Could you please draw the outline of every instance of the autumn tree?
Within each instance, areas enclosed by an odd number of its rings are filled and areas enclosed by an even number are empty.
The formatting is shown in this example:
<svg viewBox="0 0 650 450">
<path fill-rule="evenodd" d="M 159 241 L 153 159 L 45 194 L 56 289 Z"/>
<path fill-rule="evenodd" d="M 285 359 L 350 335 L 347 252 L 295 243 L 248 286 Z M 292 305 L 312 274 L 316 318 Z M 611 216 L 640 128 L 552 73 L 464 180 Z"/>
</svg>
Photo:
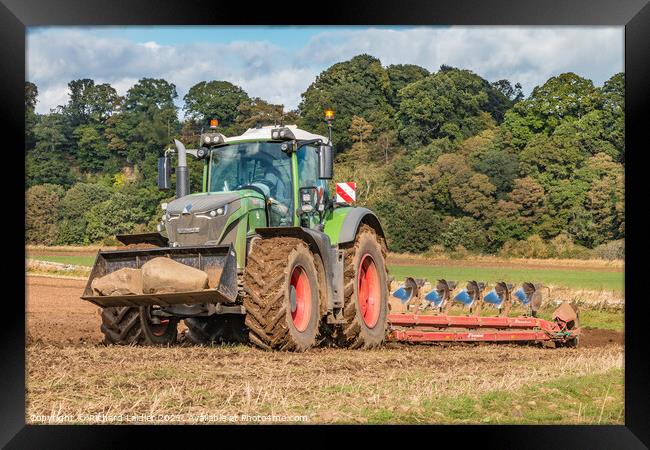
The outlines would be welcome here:
<svg viewBox="0 0 650 450">
<path fill-rule="evenodd" d="M 341 151 L 351 146 L 353 142 L 348 132 L 354 116 L 364 117 L 379 134 L 395 126 L 392 120 L 394 111 L 388 100 L 391 87 L 389 76 L 378 59 L 368 55 L 359 55 L 348 61 L 335 64 L 318 75 L 316 79 L 302 95 L 302 100 L 299 106 L 302 127 L 323 134 L 328 133 L 323 114 L 326 108 L 332 108 L 336 113 L 335 125 L 333 129 L 333 141 Z"/>
<path fill-rule="evenodd" d="M 396 64 L 394 65 L 389 65 L 386 69 L 390 82 L 389 101 L 395 109 L 399 108 L 400 99 L 397 93 L 404 87 L 429 75 L 430 74 L 428 70 L 419 66 L 411 64 Z"/>
<path fill-rule="evenodd" d="M 236 133 L 243 133 L 246 129 L 258 126 L 280 124 L 283 120 L 284 105 L 272 104 L 266 101 L 256 97 L 244 102 L 240 103 L 236 119 Z"/>
<path fill-rule="evenodd" d="M 401 99 L 398 115 L 400 123 L 400 137 L 410 148 L 425 144 L 436 138 L 447 137 L 457 141 L 466 138 L 494 125 L 494 121 L 501 117 L 504 106 L 508 101 L 503 95 L 499 93 L 485 80 L 468 70 L 450 69 L 440 71 L 408 85 L 398 92 Z"/>
<path fill-rule="evenodd" d="M 44 245 L 51 245 L 55 242 L 57 234 L 57 214 L 59 202 L 62 196 L 64 191 L 61 186 L 50 184 L 43 184 L 31 187 L 26 191 L 25 198 L 25 235 L 26 243 Z"/>
<path fill-rule="evenodd" d="M 502 128 L 511 144 L 517 148 L 523 148 L 530 139 L 537 134 L 542 133 L 549 135 L 562 123 L 579 119 L 588 113 L 601 107 L 603 100 L 601 94 L 591 81 L 570 72 L 551 78 L 543 85 L 535 87 L 528 98 L 515 104 L 505 115 L 504 122 Z"/>
<path fill-rule="evenodd" d="M 192 86 L 183 98 L 185 104 L 183 109 L 186 111 L 188 117 L 199 124 L 207 124 L 207 121 L 212 118 L 217 118 L 224 133 L 229 134 L 229 130 L 235 123 L 240 104 L 250 102 L 248 94 L 240 87 L 226 81 L 202 81 Z"/>
</svg>

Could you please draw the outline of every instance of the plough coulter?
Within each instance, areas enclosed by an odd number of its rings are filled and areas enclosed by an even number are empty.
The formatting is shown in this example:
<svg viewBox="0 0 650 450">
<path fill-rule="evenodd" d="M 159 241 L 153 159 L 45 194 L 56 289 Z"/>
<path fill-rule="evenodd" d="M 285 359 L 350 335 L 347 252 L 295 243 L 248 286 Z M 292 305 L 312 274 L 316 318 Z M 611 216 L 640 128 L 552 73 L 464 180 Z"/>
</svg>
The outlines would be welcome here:
<svg viewBox="0 0 650 450">
<path fill-rule="evenodd" d="M 542 304 L 542 291 L 548 288 L 540 284 L 526 282 L 514 291 L 514 285 L 501 281 L 496 283 L 492 289 L 485 293 L 487 283 L 470 280 L 463 289 L 457 290 L 458 285 L 455 281 L 439 280 L 433 289 L 426 293 L 426 280 L 420 279 L 408 278 L 392 293 L 391 311 L 388 317 L 390 329 L 388 340 L 410 342 L 444 342 L 465 341 L 512 342 L 552 342 L 560 346 L 578 346 L 580 331 L 578 309 L 565 301 L 552 313 L 552 320 L 545 320 L 537 317 L 537 312 Z M 527 313 L 519 316 L 509 316 L 512 304 L 520 304 Z M 450 315 L 451 306 L 460 306 L 469 313 L 465 315 Z M 485 316 L 485 307 L 489 307 L 497 312 L 497 316 Z"/>
</svg>

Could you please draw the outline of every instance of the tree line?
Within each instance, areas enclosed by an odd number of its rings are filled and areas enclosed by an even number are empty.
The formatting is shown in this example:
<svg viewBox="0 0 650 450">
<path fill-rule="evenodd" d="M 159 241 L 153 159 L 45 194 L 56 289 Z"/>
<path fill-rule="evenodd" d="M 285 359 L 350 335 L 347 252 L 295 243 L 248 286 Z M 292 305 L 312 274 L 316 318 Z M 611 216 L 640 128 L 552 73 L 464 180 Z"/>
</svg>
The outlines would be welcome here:
<svg viewBox="0 0 650 450">
<path fill-rule="evenodd" d="M 177 88 L 167 80 L 142 78 L 122 97 L 110 85 L 82 79 L 69 82 L 69 102 L 45 114 L 37 114 L 38 87 L 26 82 L 26 242 L 48 244 L 84 244 L 109 241 L 117 233 L 152 230 L 160 215 L 159 205 L 169 194 L 156 189 L 156 160 L 175 138 L 195 147 L 201 129 L 211 117 L 218 117 L 222 134 L 235 135 L 259 124 L 290 123 L 325 135 L 324 109 L 336 110 L 333 138 L 337 151 L 335 181 L 357 181 L 357 203 L 375 210 L 386 228 L 391 251 L 422 253 L 500 253 L 515 256 L 555 257 L 622 256 L 624 233 L 624 73 L 615 74 L 600 87 L 572 72 L 552 77 L 525 97 L 519 84 L 504 79 L 492 83 L 470 71 L 443 65 L 434 73 L 415 65 L 384 65 L 371 55 L 360 55 L 323 70 L 307 88 L 296 111 L 248 95 L 243 89 L 227 81 L 203 81 L 191 87 L 183 99 L 182 113 L 176 106 Z M 200 164 L 190 161 L 192 190 L 200 189 Z"/>
</svg>

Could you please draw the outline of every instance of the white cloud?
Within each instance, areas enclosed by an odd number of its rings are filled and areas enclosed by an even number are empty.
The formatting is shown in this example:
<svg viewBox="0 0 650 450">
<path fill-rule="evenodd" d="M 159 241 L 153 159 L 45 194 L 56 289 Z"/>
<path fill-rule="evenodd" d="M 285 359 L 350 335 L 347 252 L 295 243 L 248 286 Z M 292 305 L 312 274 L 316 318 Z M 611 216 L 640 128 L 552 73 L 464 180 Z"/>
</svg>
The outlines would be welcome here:
<svg viewBox="0 0 650 450">
<path fill-rule="evenodd" d="M 337 60 L 346 59 L 363 52 L 379 57 L 384 65 L 404 63 L 418 64 L 434 72 L 443 64 L 469 69 L 492 81 L 504 78 L 521 82 L 528 91 L 553 75 L 568 71 L 573 71 L 600 84 L 615 73 L 623 70 L 623 28 L 583 27 L 452 27 L 448 28 L 417 28 L 397 31 L 378 29 L 325 33 L 314 37 L 302 51 L 303 57 L 308 60 L 312 54 L 318 63 L 327 64 Z"/>
<path fill-rule="evenodd" d="M 103 37 L 76 29 L 50 29 L 28 35 L 28 79 L 39 86 L 39 101 L 36 111 L 43 112 L 67 102 L 67 82 L 79 78 L 90 78 L 112 84 L 122 95 L 141 77 L 163 78 L 175 84 L 179 94 L 178 104 L 182 105 L 182 97 L 193 84 L 203 80 L 227 80 L 239 85 L 252 96 L 257 96 L 292 109 L 299 103 L 301 94 L 320 71 L 333 64 L 361 53 L 368 53 L 379 58 L 384 65 L 404 63 L 417 64 L 435 72 L 442 63 L 469 69 L 491 81 L 506 78 L 514 82 L 521 82 L 526 93 L 550 77 L 566 71 L 572 71 L 591 79 L 599 85 L 615 73 L 623 70 L 623 28 L 599 27 L 441 27 L 435 28 L 336 30 L 315 35 L 295 53 L 266 41 L 233 41 L 229 43 L 210 43 L 202 42 L 174 45 L 165 45 L 152 41 L 138 43 L 127 39 Z"/>
</svg>

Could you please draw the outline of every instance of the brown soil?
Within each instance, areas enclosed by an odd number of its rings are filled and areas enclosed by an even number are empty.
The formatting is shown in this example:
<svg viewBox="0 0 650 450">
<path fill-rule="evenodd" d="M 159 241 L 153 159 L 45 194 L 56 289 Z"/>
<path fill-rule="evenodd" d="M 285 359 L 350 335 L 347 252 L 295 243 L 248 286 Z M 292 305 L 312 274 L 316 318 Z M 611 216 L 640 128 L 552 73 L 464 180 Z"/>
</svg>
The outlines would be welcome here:
<svg viewBox="0 0 650 450">
<path fill-rule="evenodd" d="M 588 348 L 601 347 L 609 345 L 624 345 L 624 332 L 604 329 L 584 328 L 581 333 L 580 342 L 580 347 Z"/>
<path fill-rule="evenodd" d="M 102 335 L 99 328 L 101 323 L 98 307 L 90 303 L 80 299 L 86 284 L 85 280 L 64 279 L 51 277 L 26 276 L 26 309 L 27 343 L 31 344 L 40 342 L 57 345 L 94 345 L 102 341 Z"/>
<path fill-rule="evenodd" d="M 124 246 L 123 248 L 126 249 L 136 249 L 155 248 L 159 248 L 156 245 L 147 243 L 137 243 L 133 244 L 129 244 Z"/>
</svg>

